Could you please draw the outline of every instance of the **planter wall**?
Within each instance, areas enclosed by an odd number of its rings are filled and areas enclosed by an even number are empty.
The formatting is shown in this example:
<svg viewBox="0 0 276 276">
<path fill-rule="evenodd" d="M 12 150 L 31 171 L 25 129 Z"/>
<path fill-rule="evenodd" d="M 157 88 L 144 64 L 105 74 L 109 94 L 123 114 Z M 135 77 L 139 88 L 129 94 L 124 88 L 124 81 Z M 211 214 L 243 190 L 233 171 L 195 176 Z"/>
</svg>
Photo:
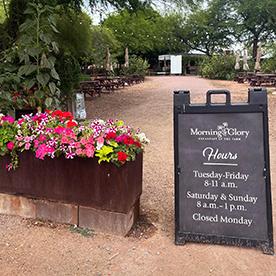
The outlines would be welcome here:
<svg viewBox="0 0 276 276">
<path fill-rule="evenodd" d="M 77 220 L 82 226 L 95 228 L 101 230 L 101 224 L 106 224 L 108 219 L 112 228 L 104 232 L 116 232 L 113 225 L 114 223 L 121 227 L 120 224 L 126 225 L 123 230 L 118 232 L 125 234 L 136 220 L 139 209 L 139 199 L 142 192 L 142 154 L 138 155 L 134 162 L 128 162 L 118 169 L 114 164 L 102 163 L 100 166 L 95 158 L 77 158 L 72 160 L 68 160 L 63 157 L 41 160 L 35 158 L 34 153 L 30 152 L 23 152 L 19 158 L 19 168 L 14 171 L 7 172 L 5 169 L 6 164 L 9 163 L 9 158 L 3 156 L 0 160 L 0 193 L 5 194 L 14 195 L 22 198 L 39 200 L 54 204 L 65 206 L 70 205 L 73 209 L 77 206 L 79 216 Z M 50 211 L 57 212 L 58 207 L 50 207 Z M 2 211 L 2 213 L 8 213 L 8 211 Z M 8 206 L 13 206 L 10 202 Z"/>
</svg>

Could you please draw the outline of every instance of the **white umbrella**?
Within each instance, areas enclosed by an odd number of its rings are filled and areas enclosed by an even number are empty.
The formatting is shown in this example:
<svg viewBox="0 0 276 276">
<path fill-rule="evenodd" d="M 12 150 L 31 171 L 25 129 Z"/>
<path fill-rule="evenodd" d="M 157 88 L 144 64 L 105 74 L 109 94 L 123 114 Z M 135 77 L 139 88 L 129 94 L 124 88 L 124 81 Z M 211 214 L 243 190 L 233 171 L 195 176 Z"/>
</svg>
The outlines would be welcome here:
<svg viewBox="0 0 276 276">
<path fill-rule="evenodd" d="M 260 63 L 261 59 L 262 50 L 261 49 L 261 45 L 259 45 L 257 49 L 256 60 L 254 69 L 256 70 L 254 71 L 260 71 L 261 69 Z"/>
<path fill-rule="evenodd" d="M 124 65 L 127 69 L 129 66 L 129 56 L 128 47 L 126 47 L 125 52 L 125 63 Z"/>
<path fill-rule="evenodd" d="M 243 69 L 244 71 L 248 71 L 249 69 L 248 63 L 247 62 L 248 58 L 248 54 L 247 49 L 244 49 L 243 56 Z"/>
<path fill-rule="evenodd" d="M 237 51 L 236 54 L 236 59 L 235 68 L 234 66 L 235 70 L 240 70 L 240 51 Z"/>
<path fill-rule="evenodd" d="M 108 47 L 106 50 L 105 68 L 108 72 L 109 71 L 111 70 L 111 57 L 110 52 Z"/>
</svg>

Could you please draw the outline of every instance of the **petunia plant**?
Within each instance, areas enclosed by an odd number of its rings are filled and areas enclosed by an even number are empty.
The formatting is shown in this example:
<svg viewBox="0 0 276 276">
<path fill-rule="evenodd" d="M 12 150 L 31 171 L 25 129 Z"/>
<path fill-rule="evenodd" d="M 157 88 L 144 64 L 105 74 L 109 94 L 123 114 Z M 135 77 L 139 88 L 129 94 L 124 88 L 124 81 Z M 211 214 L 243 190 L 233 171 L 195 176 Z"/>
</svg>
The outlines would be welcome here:
<svg viewBox="0 0 276 276">
<path fill-rule="evenodd" d="M 8 170 L 15 169 L 18 165 L 18 153 L 26 151 L 33 151 L 37 159 L 43 160 L 46 158 L 55 158 L 60 156 L 64 156 L 68 159 L 73 159 L 77 157 L 91 158 L 96 157 L 99 163 L 104 162 L 110 162 L 120 166 L 129 161 L 135 160 L 137 154 L 141 153 L 146 145 L 149 141 L 144 134 L 139 129 L 135 130 L 129 126 L 125 125 L 123 121 L 113 120 L 101 120 L 87 121 L 80 123 L 74 120 L 71 112 L 64 112 L 58 110 L 54 111 L 47 111 L 44 113 L 38 113 L 34 115 L 25 115 L 17 121 L 8 116 L 0 115 L 0 155 L 10 154 L 11 158 L 11 163 L 6 166 Z"/>
</svg>

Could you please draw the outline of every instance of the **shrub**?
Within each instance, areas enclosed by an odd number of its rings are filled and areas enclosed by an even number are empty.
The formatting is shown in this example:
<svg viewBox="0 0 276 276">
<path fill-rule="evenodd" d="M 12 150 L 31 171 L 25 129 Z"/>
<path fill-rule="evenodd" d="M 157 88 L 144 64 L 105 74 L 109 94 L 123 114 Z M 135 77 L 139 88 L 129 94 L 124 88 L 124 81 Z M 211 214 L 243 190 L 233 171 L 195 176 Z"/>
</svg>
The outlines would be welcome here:
<svg viewBox="0 0 276 276">
<path fill-rule="evenodd" d="M 149 67 L 148 61 L 141 58 L 142 57 L 133 56 L 129 58 L 129 67 L 123 69 L 123 74 L 126 75 L 132 75 L 145 76 Z"/>
<path fill-rule="evenodd" d="M 274 57 L 273 57 L 264 61 L 261 65 L 261 68 L 264 73 L 275 73 L 276 71 L 276 56 Z"/>
<path fill-rule="evenodd" d="M 227 80 L 233 80 L 236 73 L 235 68 L 234 70 L 235 62 L 235 57 L 233 56 L 229 56 L 215 55 L 210 58 L 205 58 L 201 64 L 200 67 L 200 72 L 201 76 L 212 79 Z"/>
<path fill-rule="evenodd" d="M 68 101 L 72 100 L 73 96 L 74 96 L 75 88 L 78 87 L 81 78 L 80 67 L 79 63 L 75 57 L 67 54 L 60 54 L 57 60 L 56 65 L 56 69 L 59 75 L 60 79 L 60 89 L 61 93 L 60 97 L 61 101 L 61 106 L 65 109 L 67 108 L 66 104 L 67 106 Z"/>
</svg>

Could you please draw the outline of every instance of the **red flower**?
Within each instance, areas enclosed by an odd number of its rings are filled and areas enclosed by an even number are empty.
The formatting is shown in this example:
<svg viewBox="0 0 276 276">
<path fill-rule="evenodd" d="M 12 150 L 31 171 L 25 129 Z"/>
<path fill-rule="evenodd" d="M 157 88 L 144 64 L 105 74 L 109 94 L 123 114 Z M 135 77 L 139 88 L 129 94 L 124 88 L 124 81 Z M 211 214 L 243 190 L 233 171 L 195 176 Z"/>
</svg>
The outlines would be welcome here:
<svg viewBox="0 0 276 276">
<path fill-rule="evenodd" d="M 62 117 L 63 112 L 60 110 L 56 110 L 52 112 L 52 116 L 57 116 Z"/>
<path fill-rule="evenodd" d="M 123 163 L 125 162 L 128 156 L 125 152 L 120 152 L 122 151 L 118 152 L 117 156 L 118 154 L 118 160 Z"/>
<path fill-rule="evenodd" d="M 52 112 L 51 115 L 54 116 L 59 117 L 59 119 L 65 119 L 72 120 L 73 118 L 73 116 L 71 112 L 64 112 L 60 110 L 56 110 Z"/>
<path fill-rule="evenodd" d="M 126 136 L 125 138 L 124 136 L 123 143 L 127 145 L 131 145 L 134 144 L 134 139 L 132 137 L 128 136 Z"/>
<path fill-rule="evenodd" d="M 14 147 L 14 143 L 11 141 L 9 142 L 8 142 L 6 146 L 8 150 L 12 151 Z"/>
<path fill-rule="evenodd" d="M 73 118 L 73 116 L 71 112 L 63 112 L 62 117 L 67 118 L 70 120 L 74 119 Z"/>
<path fill-rule="evenodd" d="M 115 139 L 116 137 L 116 133 L 114 132 L 109 132 L 108 134 L 107 132 L 106 139 Z"/>
<path fill-rule="evenodd" d="M 66 127 L 68 128 L 72 128 L 78 125 L 77 123 L 71 120 L 67 122 Z"/>
<path fill-rule="evenodd" d="M 134 145 L 139 148 L 141 148 L 141 143 L 137 141 L 134 141 Z"/>
</svg>

